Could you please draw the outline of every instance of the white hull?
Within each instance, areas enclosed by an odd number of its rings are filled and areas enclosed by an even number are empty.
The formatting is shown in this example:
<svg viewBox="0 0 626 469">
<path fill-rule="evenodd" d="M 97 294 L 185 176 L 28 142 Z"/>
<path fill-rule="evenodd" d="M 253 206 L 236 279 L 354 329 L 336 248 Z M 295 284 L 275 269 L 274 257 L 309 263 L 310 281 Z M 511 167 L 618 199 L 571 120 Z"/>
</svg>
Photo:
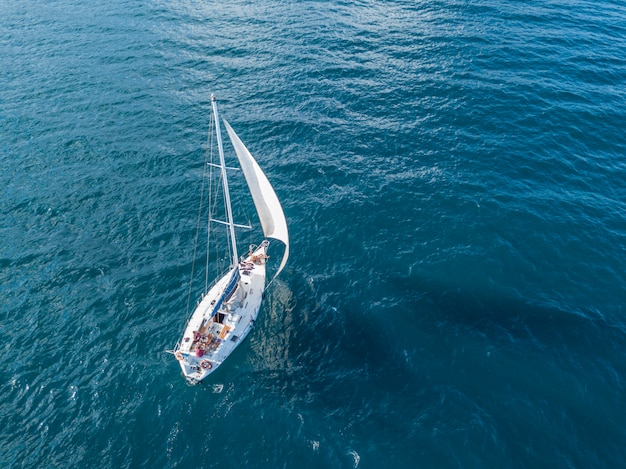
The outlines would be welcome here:
<svg viewBox="0 0 626 469">
<path fill-rule="evenodd" d="M 219 159 L 218 165 L 213 158 L 212 145 L 207 150 L 202 190 L 207 186 L 208 217 L 207 236 L 207 256 L 210 251 L 211 227 L 216 223 L 226 226 L 226 238 L 229 243 L 230 271 L 218 280 L 203 296 L 186 326 L 183 336 L 173 352 L 187 381 L 197 384 L 217 369 L 244 339 L 250 331 L 259 312 L 266 285 L 267 238 L 281 241 L 285 247 L 281 262 L 274 274 L 274 278 L 283 270 L 289 256 L 289 238 L 286 220 L 282 207 L 272 186 L 252 155 L 228 123 L 223 121 L 256 210 L 265 239 L 259 247 L 250 247 L 251 251 L 243 261 L 239 258 L 235 228 L 252 228 L 234 223 L 227 172 L 224 151 L 215 96 L 212 95 L 213 122 Z M 190 283 L 193 286 L 193 267 Z M 198 236 L 196 236 L 195 253 L 197 248 Z M 202 214 L 202 201 L 198 212 Z M 223 201 L 223 209 L 217 205 Z"/>
<path fill-rule="evenodd" d="M 264 241 L 258 248 L 235 268 L 239 269 L 240 275 L 235 291 L 230 298 L 221 305 L 213 317 L 213 312 L 229 283 L 234 269 L 224 275 L 208 292 L 202 299 L 193 313 L 185 329 L 183 337 L 175 351 L 175 355 L 188 382 L 197 384 L 217 369 L 243 340 L 250 331 L 259 312 L 265 287 L 266 269 L 265 261 L 268 243 Z"/>
</svg>

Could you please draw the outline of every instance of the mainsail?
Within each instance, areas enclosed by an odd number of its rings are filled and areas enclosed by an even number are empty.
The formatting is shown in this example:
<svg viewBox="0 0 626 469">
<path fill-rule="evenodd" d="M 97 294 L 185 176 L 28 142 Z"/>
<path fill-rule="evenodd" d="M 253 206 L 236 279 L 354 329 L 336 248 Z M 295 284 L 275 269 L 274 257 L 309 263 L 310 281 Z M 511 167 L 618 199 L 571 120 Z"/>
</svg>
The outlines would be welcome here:
<svg viewBox="0 0 626 469">
<path fill-rule="evenodd" d="M 274 277 L 280 273 L 286 264 L 289 254 L 289 238 L 286 220 L 279 200 L 269 181 L 251 154 L 225 119 L 222 118 L 239 161 L 254 202 L 262 227 L 264 236 L 279 240 L 285 244 L 285 250 L 282 261 Z"/>
</svg>

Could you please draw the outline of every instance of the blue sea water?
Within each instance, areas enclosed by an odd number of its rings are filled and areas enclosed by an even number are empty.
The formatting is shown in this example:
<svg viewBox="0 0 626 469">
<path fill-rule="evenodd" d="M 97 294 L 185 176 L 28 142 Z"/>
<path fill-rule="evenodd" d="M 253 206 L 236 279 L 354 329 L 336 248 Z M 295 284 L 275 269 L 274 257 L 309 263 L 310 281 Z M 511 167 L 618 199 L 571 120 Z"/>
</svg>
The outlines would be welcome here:
<svg viewBox="0 0 626 469">
<path fill-rule="evenodd" d="M 162 1 L 6 0 L 0 3 L 0 345 L 0 466 L 11 468 L 268 467 L 453 468 L 626 467 L 626 279 L 626 3 L 613 1 L 407 1 Z M 211 92 L 218 96 L 221 110 L 265 169 L 285 207 L 292 242 L 290 264 L 269 290 L 255 329 L 229 360 L 201 386 L 187 386 L 173 357 L 163 352 L 174 345 L 183 329 Z"/>
</svg>

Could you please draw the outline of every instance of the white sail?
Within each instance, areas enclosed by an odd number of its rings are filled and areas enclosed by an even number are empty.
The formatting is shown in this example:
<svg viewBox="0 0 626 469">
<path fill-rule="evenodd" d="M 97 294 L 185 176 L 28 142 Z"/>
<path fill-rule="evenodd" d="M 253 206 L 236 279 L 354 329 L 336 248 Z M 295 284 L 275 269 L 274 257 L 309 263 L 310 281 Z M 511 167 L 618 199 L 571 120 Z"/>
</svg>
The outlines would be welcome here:
<svg viewBox="0 0 626 469">
<path fill-rule="evenodd" d="M 269 181 L 251 154 L 226 120 L 222 119 L 238 158 L 257 210 L 264 234 L 267 237 L 279 240 L 285 244 L 285 250 L 282 261 L 275 275 L 276 277 L 286 264 L 289 254 L 289 238 L 286 220 L 279 200 Z"/>
</svg>

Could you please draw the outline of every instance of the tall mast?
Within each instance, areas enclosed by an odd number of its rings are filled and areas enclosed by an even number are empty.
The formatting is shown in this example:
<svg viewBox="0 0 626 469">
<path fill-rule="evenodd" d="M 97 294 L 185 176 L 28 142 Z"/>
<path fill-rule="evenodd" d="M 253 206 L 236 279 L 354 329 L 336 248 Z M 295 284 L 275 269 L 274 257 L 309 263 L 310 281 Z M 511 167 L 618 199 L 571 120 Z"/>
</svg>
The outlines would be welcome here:
<svg viewBox="0 0 626 469">
<path fill-rule="evenodd" d="M 216 125 L 216 136 L 220 161 L 221 173 L 224 189 L 224 194 L 227 214 L 227 218 L 232 248 L 231 268 L 238 264 L 238 257 L 235 234 L 233 217 L 232 213 L 227 176 L 221 134 L 215 95 L 211 95 L 212 107 Z"/>
</svg>

